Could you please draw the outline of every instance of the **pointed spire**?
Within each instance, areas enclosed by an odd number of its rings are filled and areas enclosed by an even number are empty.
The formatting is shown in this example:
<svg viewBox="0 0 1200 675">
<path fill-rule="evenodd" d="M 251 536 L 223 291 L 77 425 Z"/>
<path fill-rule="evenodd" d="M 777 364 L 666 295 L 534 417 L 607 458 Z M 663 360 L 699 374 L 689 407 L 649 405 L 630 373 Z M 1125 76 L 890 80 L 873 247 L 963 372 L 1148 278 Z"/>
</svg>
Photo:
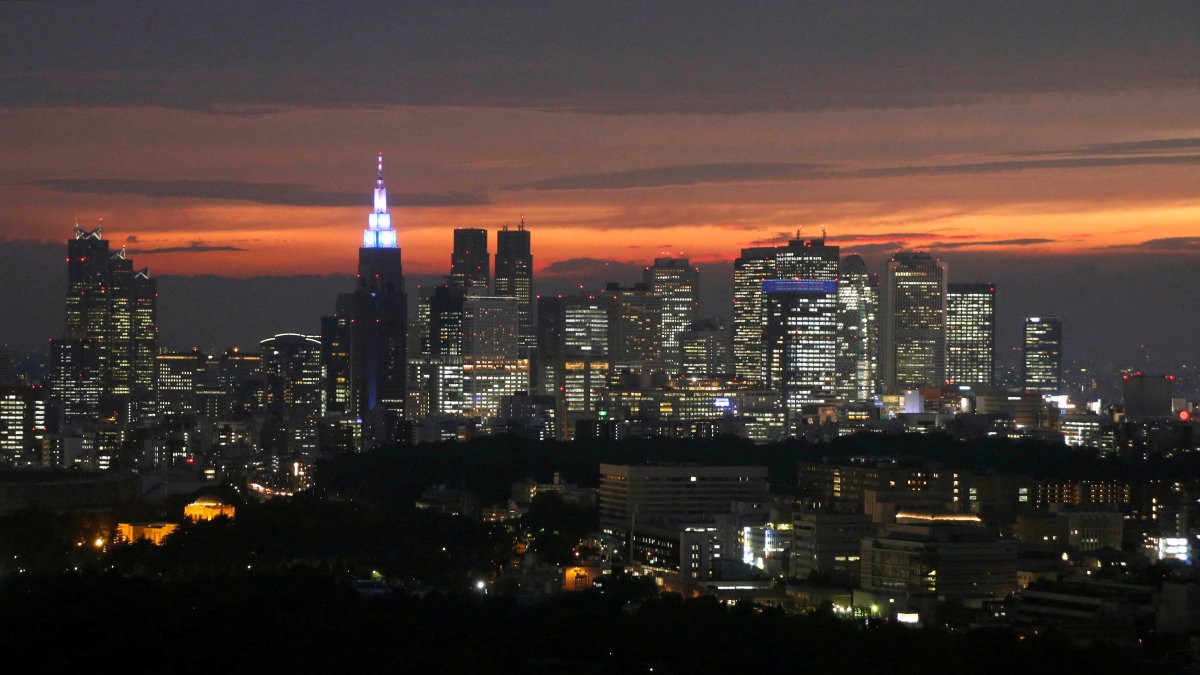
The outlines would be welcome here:
<svg viewBox="0 0 1200 675">
<path fill-rule="evenodd" d="M 396 232 L 392 229 L 391 216 L 388 211 L 387 192 L 383 182 L 382 151 L 377 154 L 377 181 L 373 199 L 374 205 L 374 212 L 368 215 L 368 228 L 364 231 L 363 242 L 363 248 L 397 248 Z"/>
</svg>

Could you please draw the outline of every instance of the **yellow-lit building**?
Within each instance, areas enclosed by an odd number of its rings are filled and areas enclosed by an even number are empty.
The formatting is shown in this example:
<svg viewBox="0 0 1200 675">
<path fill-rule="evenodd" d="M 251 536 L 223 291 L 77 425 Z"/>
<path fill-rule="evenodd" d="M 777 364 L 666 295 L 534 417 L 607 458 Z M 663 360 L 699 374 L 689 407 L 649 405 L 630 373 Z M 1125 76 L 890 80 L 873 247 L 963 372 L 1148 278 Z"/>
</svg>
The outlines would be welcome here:
<svg viewBox="0 0 1200 675">
<path fill-rule="evenodd" d="M 212 497 L 201 497 L 184 507 L 184 517 L 193 521 L 201 521 L 212 520 L 223 515 L 233 520 L 235 513 L 235 507 Z"/>
<path fill-rule="evenodd" d="M 166 537 L 175 531 L 178 526 L 174 523 L 117 523 L 117 535 L 119 539 L 129 543 L 133 543 L 144 540 L 148 540 L 155 545 L 161 545 Z"/>
</svg>

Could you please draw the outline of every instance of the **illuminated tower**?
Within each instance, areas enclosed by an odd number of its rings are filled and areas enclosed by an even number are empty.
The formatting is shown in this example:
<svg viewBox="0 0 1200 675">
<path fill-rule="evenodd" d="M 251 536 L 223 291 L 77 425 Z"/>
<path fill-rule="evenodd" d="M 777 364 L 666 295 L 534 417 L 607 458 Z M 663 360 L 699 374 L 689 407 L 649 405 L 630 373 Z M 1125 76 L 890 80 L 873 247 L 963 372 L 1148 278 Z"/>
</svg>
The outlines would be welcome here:
<svg viewBox="0 0 1200 675">
<path fill-rule="evenodd" d="M 946 382 L 946 321 L 947 265 L 925 253 L 899 252 L 888 263 L 884 297 L 883 325 L 884 329 L 882 357 L 884 372 L 884 387 L 888 390 L 923 387 L 942 387 Z"/>
<path fill-rule="evenodd" d="M 948 284 L 946 333 L 947 365 L 947 378 L 952 384 L 991 387 L 994 379 L 995 337 L 995 285 L 985 284 Z"/>
<path fill-rule="evenodd" d="M 756 247 L 742 249 L 740 257 L 736 259 L 734 265 L 733 352 L 734 370 L 737 377 L 745 380 L 758 381 L 762 379 L 762 346 L 763 332 L 762 309 L 762 282 L 774 278 L 776 247 Z"/>
<path fill-rule="evenodd" d="M 783 404 L 790 411 L 798 412 L 807 405 L 831 401 L 835 398 L 838 310 L 838 285 L 839 247 L 826 245 L 823 239 L 803 242 L 796 240 L 777 252 L 775 258 L 775 277 L 762 282 L 763 361 L 762 381 L 767 387 L 780 391 Z"/>
<path fill-rule="evenodd" d="M 464 290 L 467 295 L 486 295 L 489 287 L 489 259 L 487 243 L 487 231 L 482 229 L 466 228 L 454 229 L 450 277 L 451 283 Z"/>
<path fill-rule="evenodd" d="M 619 309 L 613 332 L 613 344 L 612 355 L 614 368 L 629 368 L 640 371 L 659 369 L 662 365 L 660 332 L 662 324 L 662 298 L 643 283 L 624 288 L 617 283 L 609 282 L 603 295 L 614 299 Z"/>
<path fill-rule="evenodd" d="M 75 238 L 68 241 L 65 336 L 52 342 L 53 381 L 52 391 L 69 422 L 82 424 L 94 419 L 104 406 L 106 415 L 120 411 L 131 412 L 123 403 L 133 400 L 150 401 L 155 385 L 155 356 L 158 350 L 157 286 L 145 267 L 137 271 L 123 248 L 114 253 L 102 236 L 102 226 L 88 231 L 75 224 Z"/>
<path fill-rule="evenodd" d="M 359 253 L 357 284 L 354 292 L 339 297 L 339 315 L 348 315 L 347 335 L 350 400 L 348 413 L 362 424 L 362 437 L 367 446 L 397 442 L 404 414 L 406 386 L 407 307 L 400 249 L 388 209 L 380 155 L 378 159 L 378 173 L 374 196 L 374 212 L 370 214 Z"/>
<path fill-rule="evenodd" d="M 487 418 L 499 415 L 502 398 L 529 390 L 529 360 L 521 357 L 518 336 L 519 316 L 517 299 L 510 297 L 486 296 L 468 296 L 463 303 L 462 373 L 464 412 L 467 416 Z"/>
<path fill-rule="evenodd" d="M 1061 393 L 1062 329 L 1061 322 L 1055 317 L 1027 317 L 1024 322 L 1023 341 L 1023 385 L 1025 389 L 1041 394 L 1054 395 Z"/>
<path fill-rule="evenodd" d="M 533 325 L 532 285 L 533 281 L 533 259 L 531 253 L 531 235 L 525 228 L 525 222 L 523 216 L 517 230 L 503 229 L 497 232 L 497 252 L 495 258 L 494 296 L 513 297 L 517 299 L 519 345 L 524 348 L 532 348 L 536 343 Z"/>
<path fill-rule="evenodd" d="M 652 267 L 645 268 L 644 281 L 650 289 L 662 298 L 661 356 L 672 371 L 679 366 L 679 334 L 690 329 L 698 314 L 698 289 L 699 269 L 691 266 L 687 258 L 657 257 Z"/>
<path fill-rule="evenodd" d="M 843 257 L 839 267 L 838 301 L 839 307 L 837 350 L 837 391 L 839 399 L 859 402 L 869 400 L 877 391 L 878 367 L 878 294 L 877 279 L 869 274 L 862 258 L 856 254 Z"/>
</svg>

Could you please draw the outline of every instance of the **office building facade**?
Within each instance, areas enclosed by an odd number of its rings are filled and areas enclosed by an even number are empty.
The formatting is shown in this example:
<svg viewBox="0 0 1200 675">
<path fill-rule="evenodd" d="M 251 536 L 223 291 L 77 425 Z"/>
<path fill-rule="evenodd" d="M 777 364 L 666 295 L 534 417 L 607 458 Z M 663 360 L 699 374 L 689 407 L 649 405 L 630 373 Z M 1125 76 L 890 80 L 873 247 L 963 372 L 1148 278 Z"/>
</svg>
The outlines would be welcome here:
<svg viewBox="0 0 1200 675">
<path fill-rule="evenodd" d="M 995 375 L 995 285 L 987 283 L 981 284 L 949 284 L 947 296 L 946 345 L 947 379 L 949 383 L 977 388 L 994 386 Z"/>
<path fill-rule="evenodd" d="M 947 264 L 925 253 L 899 252 L 888 263 L 884 293 L 882 366 L 884 370 L 884 388 L 889 391 L 927 387 L 942 387 L 946 381 L 946 310 L 948 283 Z"/>
</svg>

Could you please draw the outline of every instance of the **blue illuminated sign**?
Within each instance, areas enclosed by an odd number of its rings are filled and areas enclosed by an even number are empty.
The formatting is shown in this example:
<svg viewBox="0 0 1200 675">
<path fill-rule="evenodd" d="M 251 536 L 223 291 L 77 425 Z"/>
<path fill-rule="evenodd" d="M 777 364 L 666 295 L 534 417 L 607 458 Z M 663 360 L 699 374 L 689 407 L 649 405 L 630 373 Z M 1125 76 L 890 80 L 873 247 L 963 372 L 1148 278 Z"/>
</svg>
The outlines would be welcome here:
<svg viewBox="0 0 1200 675">
<path fill-rule="evenodd" d="M 730 397 L 716 397 L 713 404 L 715 408 L 720 408 L 722 409 L 729 408 L 731 404 Z"/>
<path fill-rule="evenodd" d="M 793 279 L 769 279 L 762 282 L 762 292 L 767 293 L 820 293 L 831 294 L 837 292 L 837 282 L 833 280 Z"/>
</svg>

